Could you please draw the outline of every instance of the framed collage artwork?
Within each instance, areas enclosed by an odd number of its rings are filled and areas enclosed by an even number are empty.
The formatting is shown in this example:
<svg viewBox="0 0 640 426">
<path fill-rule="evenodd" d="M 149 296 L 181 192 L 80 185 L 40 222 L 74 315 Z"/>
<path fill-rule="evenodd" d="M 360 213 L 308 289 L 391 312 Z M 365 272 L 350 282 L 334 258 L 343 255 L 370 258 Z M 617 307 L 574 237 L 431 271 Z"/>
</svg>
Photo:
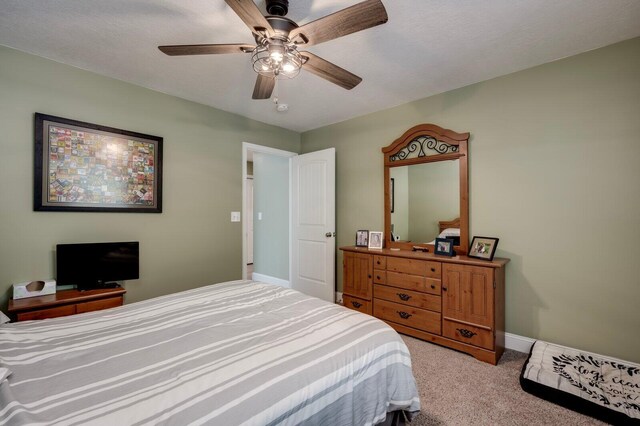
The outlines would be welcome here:
<svg viewBox="0 0 640 426">
<path fill-rule="evenodd" d="M 35 118 L 34 206 L 35 211 L 129 212 L 150 213 L 162 213 L 162 148 L 163 138 L 59 117 L 36 113 Z"/>
</svg>

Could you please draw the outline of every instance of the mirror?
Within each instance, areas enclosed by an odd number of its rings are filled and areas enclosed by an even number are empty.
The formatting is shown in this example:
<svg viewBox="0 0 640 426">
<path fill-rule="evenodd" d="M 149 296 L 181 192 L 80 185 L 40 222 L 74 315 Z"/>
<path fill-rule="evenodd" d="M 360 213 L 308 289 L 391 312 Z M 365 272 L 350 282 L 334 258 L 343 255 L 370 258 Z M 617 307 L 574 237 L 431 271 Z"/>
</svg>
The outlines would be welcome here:
<svg viewBox="0 0 640 426">
<path fill-rule="evenodd" d="M 443 219 L 452 220 L 460 216 L 459 199 L 459 159 L 451 161 L 445 161 L 390 168 L 391 190 L 391 232 L 395 239 L 419 243 L 434 243 L 435 238 L 440 234 L 440 223 Z"/>
<path fill-rule="evenodd" d="M 468 202 L 467 151 L 468 133 L 461 134 L 430 124 L 422 124 L 412 128 L 383 150 L 385 157 L 385 234 L 386 246 L 392 248 L 411 249 L 417 245 L 432 253 L 435 238 L 444 234 L 460 241 L 455 247 L 457 254 L 466 254 L 468 250 Z"/>
</svg>

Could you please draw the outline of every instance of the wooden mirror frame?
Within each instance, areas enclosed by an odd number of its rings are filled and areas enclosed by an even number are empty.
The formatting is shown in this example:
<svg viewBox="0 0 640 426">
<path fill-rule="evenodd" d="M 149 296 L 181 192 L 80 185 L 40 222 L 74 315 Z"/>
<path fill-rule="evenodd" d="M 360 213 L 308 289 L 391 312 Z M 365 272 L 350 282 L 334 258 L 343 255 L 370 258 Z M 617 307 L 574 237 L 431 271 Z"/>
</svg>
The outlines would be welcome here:
<svg viewBox="0 0 640 426">
<path fill-rule="evenodd" d="M 460 230 L 460 245 L 455 247 L 456 254 L 467 254 L 469 247 L 469 214 L 468 191 L 468 145 L 469 133 L 459 133 L 431 124 L 421 124 L 411 128 L 387 147 L 381 148 L 384 155 L 384 192 L 385 196 L 384 209 L 384 226 L 385 247 L 410 250 L 415 246 L 419 246 L 433 254 L 434 246 L 430 244 L 419 244 L 408 242 L 399 242 L 391 241 L 391 209 L 390 186 L 390 168 L 433 162 L 459 160 L 460 214 L 459 218 Z M 436 141 L 434 146 L 423 146 L 425 140 L 420 138 L 428 138 Z M 426 155 L 425 149 L 436 151 L 434 155 Z M 440 218 L 454 221 L 458 218 Z M 410 155 L 419 149 L 417 156 Z"/>
</svg>

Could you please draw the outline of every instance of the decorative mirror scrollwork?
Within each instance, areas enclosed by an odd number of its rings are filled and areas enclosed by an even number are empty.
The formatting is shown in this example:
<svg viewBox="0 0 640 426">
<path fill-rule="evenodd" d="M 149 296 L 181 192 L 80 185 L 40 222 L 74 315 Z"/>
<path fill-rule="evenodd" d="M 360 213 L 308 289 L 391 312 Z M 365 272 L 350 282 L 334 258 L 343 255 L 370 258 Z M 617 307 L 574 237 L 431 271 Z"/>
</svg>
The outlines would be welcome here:
<svg viewBox="0 0 640 426">
<path fill-rule="evenodd" d="M 435 154 L 445 154 L 458 152 L 458 145 L 451 145 L 437 140 L 436 138 L 428 136 L 420 136 L 408 142 L 405 147 L 401 149 L 395 154 L 389 156 L 389 161 L 392 162 L 404 160 L 411 158 L 419 158 L 429 156 L 425 150 L 434 151 Z"/>
<path fill-rule="evenodd" d="M 420 247 L 433 253 L 433 242 L 438 235 L 446 232 L 457 231 L 457 235 L 450 235 L 457 244 L 454 249 L 459 255 L 468 253 L 469 237 L 468 177 L 468 153 L 467 149 L 469 133 L 459 133 L 431 124 L 420 124 L 410 129 L 388 146 L 382 149 L 384 155 L 385 201 L 385 234 L 387 247 L 405 249 Z M 405 220 L 401 222 L 398 210 L 400 195 L 405 195 Z M 435 205 L 444 207 L 435 211 L 428 210 L 434 217 L 427 217 L 417 207 L 429 209 Z M 407 182 L 403 193 L 399 185 L 403 179 Z M 391 179 L 395 176 L 395 186 L 391 188 Z M 393 201 L 395 205 L 392 219 L 391 205 Z M 434 194 L 444 198 L 434 199 Z M 401 239 L 396 242 L 393 237 Z M 432 185 L 440 185 L 437 189 Z"/>
</svg>

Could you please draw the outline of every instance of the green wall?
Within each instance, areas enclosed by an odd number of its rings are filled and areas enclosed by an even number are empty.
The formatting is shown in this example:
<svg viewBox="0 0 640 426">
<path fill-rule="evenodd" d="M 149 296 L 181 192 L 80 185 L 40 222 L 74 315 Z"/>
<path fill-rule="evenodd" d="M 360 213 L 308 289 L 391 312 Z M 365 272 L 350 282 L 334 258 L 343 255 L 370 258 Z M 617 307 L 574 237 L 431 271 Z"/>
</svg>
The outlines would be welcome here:
<svg viewBox="0 0 640 426">
<path fill-rule="evenodd" d="M 640 309 L 640 123 L 640 37 L 631 40 L 326 127 L 302 133 L 302 150 L 308 152 L 335 146 L 337 162 L 337 245 L 353 245 L 356 229 L 383 229 L 383 157 L 380 150 L 417 123 L 433 123 L 460 132 L 470 131 L 470 234 L 500 237 L 497 255 L 512 259 L 507 267 L 506 324 L 509 332 L 624 358 L 636 362 L 640 361 Z M 337 268 L 340 290 L 342 286 L 341 268 Z"/>
<path fill-rule="evenodd" d="M 13 283 L 53 277 L 55 243 L 140 240 L 140 280 L 127 282 L 127 302 L 134 301 L 217 282 L 241 278 L 242 236 L 241 223 L 230 223 L 230 211 L 242 211 L 242 141 L 297 152 L 300 148 L 300 137 L 298 133 L 267 125 L 249 119 L 6 48 L 0 47 L 0 209 L 0 306 L 5 307 Z M 164 137 L 163 214 L 33 212 L 33 132 L 35 112 L 39 112 Z"/>
</svg>

